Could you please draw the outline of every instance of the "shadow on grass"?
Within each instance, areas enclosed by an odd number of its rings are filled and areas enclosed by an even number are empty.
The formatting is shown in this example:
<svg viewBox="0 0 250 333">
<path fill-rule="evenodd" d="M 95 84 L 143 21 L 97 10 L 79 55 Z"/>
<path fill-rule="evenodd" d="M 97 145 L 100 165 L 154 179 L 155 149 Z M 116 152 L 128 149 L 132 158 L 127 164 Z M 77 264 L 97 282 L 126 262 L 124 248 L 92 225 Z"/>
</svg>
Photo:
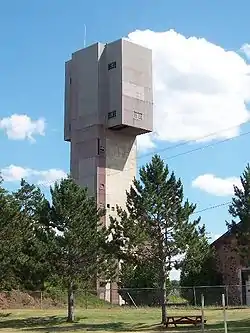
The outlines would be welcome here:
<svg viewBox="0 0 250 333">
<path fill-rule="evenodd" d="M 33 317 L 22 319 L 6 319 L 2 321 L 0 321 L 0 329 L 7 328 L 19 329 L 33 327 L 44 326 L 44 330 L 47 326 L 55 325 L 59 325 L 66 322 L 65 317 L 51 316 L 47 316 L 49 317 Z"/>
<path fill-rule="evenodd" d="M 156 331 L 167 330 L 160 325 L 148 325 L 144 323 L 133 324 L 122 322 L 93 323 L 95 324 L 81 322 L 88 318 L 80 318 L 80 320 L 73 323 L 67 323 L 65 317 L 51 316 L 47 317 L 33 317 L 22 319 L 6 319 L 0 322 L 0 329 L 18 329 L 33 332 L 57 332 L 80 331 L 99 331 L 120 332 L 139 331 L 137 332 L 150 331 Z"/>
<path fill-rule="evenodd" d="M 228 328 L 230 331 L 231 332 L 243 333 L 250 332 L 250 319 L 241 319 L 243 320 L 229 321 L 228 322 Z M 217 323 L 219 324 L 208 325 L 208 327 L 216 331 L 217 330 L 221 329 L 224 333 L 224 323 Z"/>
<path fill-rule="evenodd" d="M 166 328 L 160 325 L 155 326 L 149 325 L 131 325 L 127 323 L 121 322 L 110 322 L 108 323 L 99 323 L 93 324 L 85 323 L 74 324 L 70 326 L 56 326 L 44 328 L 37 328 L 34 332 L 47 332 L 45 333 L 54 332 L 78 332 L 76 331 L 83 332 L 122 332 L 154 332 L 152 331 L 158 332 L 162 332 L 166 331 Z M 27 329 L 31 332 L 32 332 L 32 329 Z"/>
<path fill-rule="evenodd" d="M 0 318 L 5 318 L 10 316 L 12 314 L 10 313 L 0 313 Z"/>
<path fill-rule="evenodd" d="M 20 329 L 21 332 L 24 329 L 31 332 L 42 332 L 47 333 L 51 332 L 88 331 L 93 332 L 97 331 L 110 332 L 143 332 L 152 331 L 187 332 L 196 332 L 200 331 L 200 327 L 182 326 L 176 328 L 172 327 L 167 329 L 160 325 L 152 325 L 144 323 L 140 323 L 133 325 L 129 323 L 123 322 L 93 323 L 93 324 L 81 322 L 81 321 L 88 318 L 81 318 L 80 321 L 70 324 L 66 323 L 65 317 L 50 316 L 48 317 L 32 317 L 24 319 L 7 319 L 7 318 L 0 322 L 0 329 Z M 241 333 L 245 333 L 250 332 L 250 319 L 248 320 L 230 321 L 228 325 L 230 332 Z M 206 325 L 206 332 L 224 332 L 223 324 L 216 324 Z"/>
</svg>

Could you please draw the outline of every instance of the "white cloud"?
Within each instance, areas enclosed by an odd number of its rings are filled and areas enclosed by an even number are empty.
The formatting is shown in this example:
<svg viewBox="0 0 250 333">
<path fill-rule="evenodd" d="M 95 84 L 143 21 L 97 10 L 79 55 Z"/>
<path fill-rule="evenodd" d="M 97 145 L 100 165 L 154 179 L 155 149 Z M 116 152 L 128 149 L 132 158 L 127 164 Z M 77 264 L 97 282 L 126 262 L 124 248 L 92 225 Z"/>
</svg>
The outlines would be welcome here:
<svg viewBox="0 0 250 333">
<path fill-rule="evenodd" d="M 152 140 L 152 135 L 149 134 L 151 133 L 146 133 L 148 134 L 141 135 L 137 137 L 137 149 L 141 152 L 148 150 L 146 149 L 151 149 L 156 147 L 155 143 Z"/>
<path fill-rule="evenodd" d="M 175 280 L 179 281 L 180 280 L 180 276 L 181 270 L 172 269 L 170 273 L 170 280 Z"/>
<path fill-rule="evenodd" d="M 240 125 L 248 121 L 250 115 L 245 103 L 250 102 L 250 67 L 240 55 L 233 51 L 227 51 L 203 38 L 191 37 L 186 37 L 172 30 L 164 32 L 155 32 L 148 30 L 143 31 L 137 30 L 128 35 L 130 40 L 153 49 L 153 70 L 155 107 L 154 112 L 154 139 L 174 142 L 179 141 L 196 140 L 200 137 L 216 132 L 221 132 L 210 137 L 205 140 L 229 138 L 239 135 Z M 145 149 L 145 143 L 152 148 L 152 143 L 148 138 L 142 144 Z M 144 137 L 140 136 L 137 142 L 143 141 Z M 221 131 L 230 128 L 225 131 Z"/>
<path fill-rule="evenodd" d="M 236 177 L 220 178 L 212 174 L 205 174 L 199 176 L 195 179 L 192 181 L 192 185 L 194 188 L 198 188 L 210 194 L 217 196 L 228 196 L 233 195 L 234 192 L 233 185 L 235 185 L 239 187 L 241 186 L 240 179 Z"/>
<path fill-rule="evenodd" d="M 172 269 L 170 272 L 170 280 L 180 280 L 180 276 L 181 270 Z M 172 258 L 173 262 L 175 259 L 178 263 L 178 261 L 181 261 L 185 258 L 185 254 L 180 254 Z"/>
<path fill-rule="evenodd" d="M 5 131 L 8 138 L 14 140 L 23 140 L 27 139 L 31 141 L 31 142 L 35 142 L 34 136 L 37 135 L 42 135 L 42 137 L 45 133 L 45 123 L 44 119 L 41 118 L 37 120 L 32 120 L 29 116 L 22 114 L 23 115 L 14 114 L 9 117 L 7 117 L 0 119 L 0 129 L 4 130 Z"/>
<path fill-rule="evenodd" d="M 216 240 L 222 236 L 222 234 L 215 234 L 211 233 L 208 235 L 210 239 L 209 238 L 209 243 L 212 243 Z"/>
<path fill-rule="evenodd" d="M 50 170 L 42 171 L 37 171 L 37 175 L 41 178 L 40 179 L 37 183 L 39 184 L 37 185 L 51 186 L 56 181 L 66 177 L 67 175 L 63 170 L 57 169 L 48 169 Z"/>
<path fill-rule="evenodd" d="M 250 59 L 250 44 L 246 43 L 244 44 L 243 44 L 240 50 L 245 54 L 248 59 Z"/>
<path fill-rule="evenodd" d="M 20 181 L 22 177 L 23 178 L 27 180 L 31 181 L 39 185 L 48 186 L 52 185 L 55 181 L 59 180 L 66 177 L 67 176 L 65 172 L 63 170 L 57 169 L 41 170 L 37 170 L 29 168 L 24 168 L 19 166 L 13 165 L 8 166 L 8 167 L 1 169 L 1 174 L 4 180 L 5 181 L 9 182 L 13 182 Z"/>
<path fill-rule="evenodd" d="M 33 170 L 28 168 L 25 168 L 13 165 L 8 166 L 8 167 L 1 169 L 1 174 L 5 181 L 11 182 L 14 181 L 18 181 L 22 178 L 26 178 L 30 176 L 32 174 Z"/>
</svg>

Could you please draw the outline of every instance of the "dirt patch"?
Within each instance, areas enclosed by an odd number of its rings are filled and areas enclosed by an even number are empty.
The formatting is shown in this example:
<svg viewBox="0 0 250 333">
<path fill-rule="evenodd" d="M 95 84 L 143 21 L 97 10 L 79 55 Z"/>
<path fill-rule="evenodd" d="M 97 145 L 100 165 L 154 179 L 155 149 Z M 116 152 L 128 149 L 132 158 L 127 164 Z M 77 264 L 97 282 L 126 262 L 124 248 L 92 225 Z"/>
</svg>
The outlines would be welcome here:
<svg viewBox="0 0 250 333">
<path fill-rule="evenodd" d="M 46 297 L 45 298 L 41 292 L 26 292 L 18 291 L 12 290 L 14 291 L 0 292 L 0 309 L 10 309 L 33 308 L 44 308 L 57 307 L 61 307 L 63 306 L 63 302 L 61 303 L 51 298 Z"/>
</svg>

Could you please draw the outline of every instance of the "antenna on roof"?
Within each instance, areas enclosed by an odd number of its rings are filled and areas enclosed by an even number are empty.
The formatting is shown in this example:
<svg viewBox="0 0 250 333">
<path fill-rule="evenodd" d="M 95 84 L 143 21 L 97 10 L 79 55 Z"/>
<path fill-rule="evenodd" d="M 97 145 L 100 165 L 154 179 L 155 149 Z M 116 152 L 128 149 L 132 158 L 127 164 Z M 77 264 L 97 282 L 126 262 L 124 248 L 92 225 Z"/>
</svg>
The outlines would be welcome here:
<svg viewBox="0 0 250 333">
<path fill-rule="evenodd" d="M 84 24 L 84 49 L 86 46 L 86 35 L 87 31 L 86 24 Z"/>
</svg>

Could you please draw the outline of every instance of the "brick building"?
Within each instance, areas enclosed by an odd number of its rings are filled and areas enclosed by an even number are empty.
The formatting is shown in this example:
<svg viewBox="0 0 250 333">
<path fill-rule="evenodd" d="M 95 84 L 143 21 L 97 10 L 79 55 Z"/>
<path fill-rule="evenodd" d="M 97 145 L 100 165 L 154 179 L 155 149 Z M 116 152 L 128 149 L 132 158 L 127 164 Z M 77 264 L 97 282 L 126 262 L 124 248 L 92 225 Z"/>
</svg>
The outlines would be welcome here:
<svg viewBox="0 0 250 333">
<path fill-rule="evenodd" d="M 240 257 L 236 250 L 237 242 L 234 235 L 229 231 L 228 231 L 212 243 L 213 248 L 214 247 L 216 255 L 216 265 L 219 273 L 222 275 L 223 283 L 227 287 L 228 293 L 228 300 L 230 305 L 250 305 L 250 267 L 243 267 L 240 261 Z"/>
</svg>

